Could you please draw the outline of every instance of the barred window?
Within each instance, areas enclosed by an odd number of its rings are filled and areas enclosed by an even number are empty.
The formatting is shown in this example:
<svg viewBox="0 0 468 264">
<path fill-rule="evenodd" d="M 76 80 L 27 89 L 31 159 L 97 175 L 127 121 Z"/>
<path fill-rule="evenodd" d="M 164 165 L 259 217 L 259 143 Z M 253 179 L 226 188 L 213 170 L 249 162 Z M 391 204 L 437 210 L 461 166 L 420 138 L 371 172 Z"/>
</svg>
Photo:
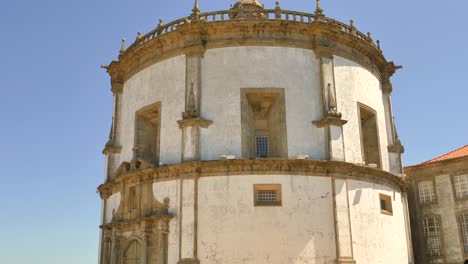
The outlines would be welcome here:
<svg viewBox="0 0 468 264">
<path fill-rule="evenodd" d="M 467 254 L 468 254 L 468 214 L 464 214 L 460 216 L 460 225 L 461 233 L 463 241 L 464 247 L 464 253 Z"/>
<path fill-rule="evenodd" d="M 264 158 L 268 158 L 269 156 L 269 138 L 265 136 L 259 136 L 255 138 L 256 142 L 256 146 L 255 144 L 256 150 L 256 157 Z"/>
<path fill-rule="evenodd" d="M 426 242 L 426 251 L 428 256 L 433 257 L 441 256 L 442 254 L 442 245 L 440 227 L 439 219 L 435 217 L 428 217 L 423 220 L 423 222 L 424 234 Z"/>
<path fill-rule="evenodd" d="M 276 202 L 277 198 L 276 196 L 277 192 L 273 190 L 259 190 L 258 193 L 258 202 L 263 203 Z"/>
<path fill-rule="evenodd" d="M 463 175 L 461 176 L 455 176 L 454 179 L 455 189 L 456 193 L 456 197 L 459 199 L 468 198 L 468 175 Z"/>
<path fill-rule="evenodd" d="M 419 195 L 419 199 L 421 204 L 428 204 L 433 203 L 435 199 L 435 195 L 433 181 L 423 181 L 418 183 Z"/>
<path fill-rule="evenodd" d="M 259 185 L 254 185 L 254 194 L 255 206 L 280 206 L 282 205 L 281 194 L 281 185 L 277 184 L 257 184 Z"/>
</svg>

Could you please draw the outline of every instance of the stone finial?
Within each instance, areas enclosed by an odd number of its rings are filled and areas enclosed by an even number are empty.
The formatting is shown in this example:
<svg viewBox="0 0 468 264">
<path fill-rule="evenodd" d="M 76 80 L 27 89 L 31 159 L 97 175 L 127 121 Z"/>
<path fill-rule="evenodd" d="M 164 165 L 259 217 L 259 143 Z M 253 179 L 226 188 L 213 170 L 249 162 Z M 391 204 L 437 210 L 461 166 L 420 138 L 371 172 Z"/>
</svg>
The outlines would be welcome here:
<svg viewBox="0 0 468 264">
<path fill-rule="evenodd" d="M 164 24 L 162 19 L 159 19 L 159 22 L 158 27 L 162 27 Z"/>
<path fill-rule="evenodd" d="M 120 55 L 121 54 L 125 53 L 126 49 L 126 39 L 124 38 L 123 37 L 120 51 Z"/>
<path fill-rule="evenodd" d="M 377 47 L 381 52 L 381 49 L 380 40 L 378 40 L 376 41 L 377 45 Z"/>
<path fill-rule="evenodd" d="M 281 10 L 280 3 L 281 2 L 277 1 L 275 3 L 275 19 L 281 19 Z"/>
<path fill-rule="evenodd" d="M 321 7 L 321 0 L 316 0 L 316 7 L 315 14 L 316 18 L 320 18 L 324 17 L 323 11 L 324 11 Z"/>
<path fill-rule="evenodd" d="M 373 40 L 372 41 L 372 36 L 371 32 L 368 32 L 367 35 L 369 41 L 372 42 Z"/>
<path fill-rule="evenodd" d="M 355 27 L 355 23 L 354 20 L 350 20 L 350 27 L 353 29 L 357 28 Z"/>
<path fill-rule="evenodd" d="M 142 37 L 142 33 L 141 32 L 137 32 L 137 36 L 136 39 L 138 40 Z"/>
<path fill-rule="evenodd" d="M 194 7 L 192 10 L 192 20 L 198 20 L 200 12 L 201 12 L 199 6 L 199 1 L 197 0 L 195 0 Z"/>
</svg>

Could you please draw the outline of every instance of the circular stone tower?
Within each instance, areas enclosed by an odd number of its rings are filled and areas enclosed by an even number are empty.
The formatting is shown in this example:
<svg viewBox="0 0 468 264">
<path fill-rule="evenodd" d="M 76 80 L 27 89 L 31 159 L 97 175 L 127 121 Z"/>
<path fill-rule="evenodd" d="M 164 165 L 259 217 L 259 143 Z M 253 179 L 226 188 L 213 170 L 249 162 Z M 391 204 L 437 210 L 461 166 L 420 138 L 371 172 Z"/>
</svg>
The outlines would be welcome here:
<svg viewBox="0 0 468 264">
<path fill-rule="evenodd" d="M 174 264 L 178 263 L 227 264 L 377 263 L 408 264 L 412 259 L 406 195 L 402 176 L 401 155 L 403 151 L 395 129 L 391 105 L 391 77 L 399 67 L 386 59 L 370 35 L 359 32 L 351 21 L 350 26 L 325 16 L 318 0 L 314 14 L 283 10 L 278 3 L 274 9 L 267 9 L 256 0 L 240 0 L 228 10 L 201 13 L 197 0 L 190 16 L 165 24 L 161 21 L 154 30 L 144 35 L 138 34 L 136 41 L 127 48 L 123 42 L 118 60 L 105 67 L 110 75 L 114 102 L 113 121 L 109 141 L 103 151 L 107 160 L 105 182 L 98 189 L 103 200 L 100 264 Z"/>
</svg>

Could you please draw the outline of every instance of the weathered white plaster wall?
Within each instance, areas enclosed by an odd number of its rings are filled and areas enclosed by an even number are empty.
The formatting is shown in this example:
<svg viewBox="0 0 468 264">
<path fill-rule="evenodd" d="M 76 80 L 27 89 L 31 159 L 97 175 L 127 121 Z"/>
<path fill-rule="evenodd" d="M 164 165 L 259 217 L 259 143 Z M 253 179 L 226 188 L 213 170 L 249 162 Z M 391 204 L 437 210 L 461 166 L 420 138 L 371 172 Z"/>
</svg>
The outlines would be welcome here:
<svg viewBox="0 0 468 264">
<path fill-rule="evenodd" d="M 168 263 L 177 263 L 179 259 L 179 227 L 180 193 L 180 188 L 181 184 L 180 180 L 173 180 L 175 181 L 159 182 L 153 184 L 153 190 L 155 197 L 159 202 L 163 202 L 166 197 L 170 198 L 169 210 L 168 210 L 170 214 L 174 215 L 174 218 L 170 221 L 169 226 L 168 249 Z"/>
<path fill-rule="evenodd" d="M 384 106 L 380 81 L 369 71 L 365 68 L 358 64 L 349 60 L 336 56 L 334 58 L 336 92 L 337 96 L 338 110 L 343 114 L 343 118 L 349 122 L 343 127 L 344 139 L 346 154 L 346 161 L 354 163 L 362 162 L 360 130 L 358 116 L 358 102 L 370 107 L 377 112 L 382 168 L 388 171 L 389 167 L 387 135 L 386 123 Z"/>
<path fill-rule="evenodd" d="M 333 204 L 330 178 L 300 176 L 251 175 L 247 176 L 226 176 L 201 178 L 199 184 L 199 257 L 201 262 L 206 264 L 225 263 L 233 263 L 256 264 L 260 263 L 279 264 L 328 263 L 334 263 L 335 255 L 335 239 L 333 215 Z M 282 184 L 282 207 L 254 207 L 253 184 Z"/>
<path fill-rule="evenodd" d="M 367 182 L 350 180 L 348 183 L 351 225 L 353 240 L 354 257 L 357 263 L 377 263 L 381 264 L 408 263 L 409 256 L 408 255 L 405 227 L 403 203 L 401 194 L 388 187 Z M 379 194 L 381 193 L 392 197 L 393 215 L 381 214 Z"/>
<path fill-rule="evenodd" d="M 125 83 L 121 106 L 122 104 L 121 118 L 120 127 L 121 125 L 120 135 L 123 148 L 120 161 L 130 161 L 133 155 L 135 122 L 135 113 L 143 107 L 157 102 L 161 102 L 160 162 L 168 164 L 181 162 L 181 133 L 177 121 L 182 118 L 181 114 L 184 110 L 185 106 L 185 56 L 179 56 L 161 62 L 151 66 L 135 75 Z"/>
<path fill-rule="evenodd" d="M 106 224 L 111 222 L 113 218 L 113 212 L 115 212 L 116 213 L 119 208 L 121 201 L 121 194 L 120 192 L 112 195 L 106 200 L 105 218 L 105 222 Z"/>
<path fill-rule="evenodd" d="M 290 158 L 302 154 L 307 154 L 313 159 L 325 159 L 324 131 L 316 127 L 311 122 L 322 118 L 322 113 L 320 83 L 320 70 L 318 61 L 311 50 L 281 47 L 236 47 L 230 48 L 211 49 L 207 51 L 202 62 L 202 117 L 214 121 L 213 125 L 206 129 L 201 129 L 201 145 L 202 159 L 209 160 L 218 159 L 223 154 L 234 154 L 241 158 L 241 113 L 240 88 L 285 88 L 285 93 L 288 152 Z"/>
</svg>

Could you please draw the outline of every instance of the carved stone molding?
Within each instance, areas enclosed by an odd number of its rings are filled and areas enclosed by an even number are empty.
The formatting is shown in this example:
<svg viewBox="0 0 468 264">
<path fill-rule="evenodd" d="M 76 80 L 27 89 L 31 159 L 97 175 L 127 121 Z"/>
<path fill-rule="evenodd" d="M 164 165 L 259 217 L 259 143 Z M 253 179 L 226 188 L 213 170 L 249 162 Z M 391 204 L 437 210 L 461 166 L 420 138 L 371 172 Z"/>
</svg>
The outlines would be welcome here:
<svg viewBox="0 0 468 264">
<path fill-rule="evenodd" d="M 356 261 L 354 259 L 350 258 L 340 258 L 336 260 L 336 263 L 339 264 L 356 264 Z"/>
<path fill-rule="evenodd" d="M 189 119 L 184 119 L 177 121 L 179 125 L 180 128 L 183 128 L 191 126 L 194 127 L 208 128 L 212 123 L 213 125 L 213 121 L 207 120 L 205 120 L 201 118 L 187 118 Z"/>
<path fill-rule="evenodd" d="M 102 154 L 106 155 L 109 154 L 120 154 L 122 149 L 122 147 L 121 146 L 117 146 L 113 145 L 113 142 L 108 142 L 102 152 Z"/>
<path fill-rule="evenodd" d="M 198 161 L 180 163 L 167 166 L 157 166 L 140 170 L 123 172 L 117 175 L 110 181 L 98 187 L 99 193 L 120 190 L 122 182 L 131 180 L 138 181 L 146 174 L 151 174 L 154 182 L 174 180 L 188 178 L 220 176 L 261 175 L 270 174 L 332 177 L 365 181 L 381 184 L 392 188 L 404 190 L 405 184 L 402 178 L 389 172 L 365 166 L 362 166 L 340 161 L 324 161 L 308 160 L 286 159 L 240 159 L 238 160 Z"/>
<path fill-rule="evenodd" d="M 190 259 L 186 258 L 185 259 L 181 259 L 177 264 L 200 264 L 200 263 L 199 259 L 191 258 Z"/>
<path fill-rule="evenodd" d="M 387 94 L 391 94 L 393 90 L 393 86 L 391 82 L 389 81 L 385 83 L 383 83 L 382 88 L 383 93 Z"/>
<path fill-rule="evenodd" d="M 405 152 L 405 148 L 404 147 L 400 142 L 396 142 L 395 144 L 388 146 L 388 151 L 392 153 L 404 154 L 403 153 Z"/>
<path fill-rule="evenodd" d="M 340 118 L 331 116 L 328 116 L 323 119 L 311 122 L 315 125 L 319 128 L 320 128 L 332 125 L 336 126 L 340 126 L 340 127 L 346 124 L 347 124 L 348 121 Z"/>
</svg>

